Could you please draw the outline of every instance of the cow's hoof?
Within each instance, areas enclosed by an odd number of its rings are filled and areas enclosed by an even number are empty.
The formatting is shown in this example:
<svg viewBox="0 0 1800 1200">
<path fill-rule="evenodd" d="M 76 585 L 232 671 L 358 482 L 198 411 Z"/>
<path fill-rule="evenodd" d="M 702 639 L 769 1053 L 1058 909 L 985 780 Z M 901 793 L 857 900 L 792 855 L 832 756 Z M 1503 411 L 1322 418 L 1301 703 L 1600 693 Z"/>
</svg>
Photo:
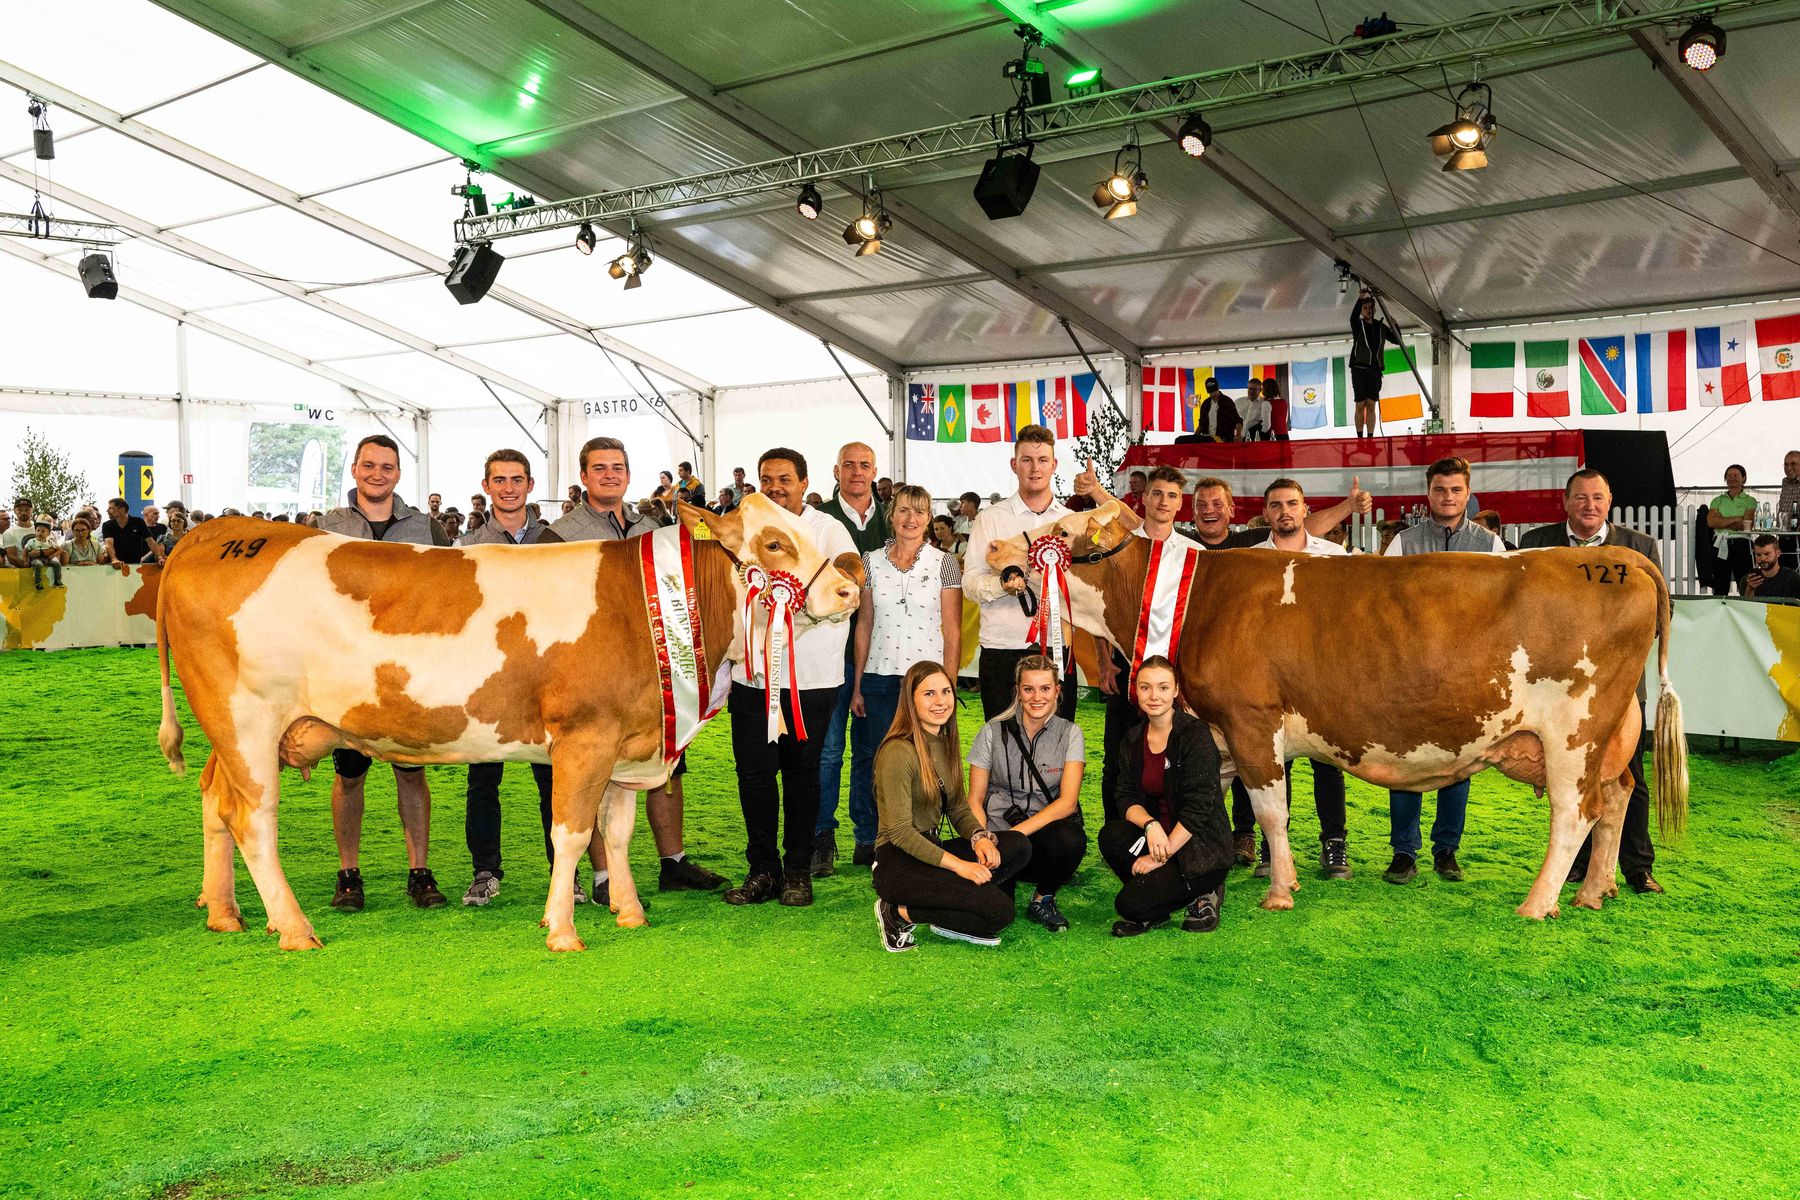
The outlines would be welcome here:
<svg viewBox="0 0 1800 1200">
<path fill-rule="evenodd" d="M 617 912 L 616 923 L 619 928 L 639 928 L 647 925 L 647 919 L 641 906 Z"/>
<path fill-rule="evenodd" d="M 1294 906 L 1293 896 L 1289 893 L 1270 890 L 1261 901 L 1261 907 L 1266 910 L 1273 911 L 1285 911 L 1292 910 Z"/>
<path fill-rule="evenodd" d="M 247 926 L 239 913 L 223 913 L 216 915 L 210 915 L 207 924 L 208 930 L 221 933 L 241 933 L 247 931 Z"/>
<path fill-rule="evenodd" d="M 566 933 L 560 934 L 553 933 L 546 938 L 546 944 L 549 950 L 556 952 L 570 952 L 585 951 L 587 947 L 577 934 L 572 930 Z"/>
<path fill-rule="evenodd" d="M 290 934 L 282 933 L 279 944 L 281 949 L 285 951 L 303 951 L 323 948 L 323 943 L 310 928 L 302 933 Z"/>
<path fill-rule="evenodd" d="M 1560 906 L 1555 904 L 1539 909 L 1528 902 L 1521 905 L 1515 910 L 1518 915 L 1535 920 L 1542 920 L 1546 918 L 1556 918 L 1560 916 Z"/>
<path fill-rule="evenodd" d="M 1590 894 L 1584 889 L 1575 896 L 1572 902 L 1575 907 L 1597 911 L 1602 910 L 1605 898 L 1604 893 Z"/>
<path fill-rule="evenodd" d="M 197 896 L 194 905 L 197 908 L 203 908 L 207 907 L 207 900 L 204 892 Z"/>
</svg>

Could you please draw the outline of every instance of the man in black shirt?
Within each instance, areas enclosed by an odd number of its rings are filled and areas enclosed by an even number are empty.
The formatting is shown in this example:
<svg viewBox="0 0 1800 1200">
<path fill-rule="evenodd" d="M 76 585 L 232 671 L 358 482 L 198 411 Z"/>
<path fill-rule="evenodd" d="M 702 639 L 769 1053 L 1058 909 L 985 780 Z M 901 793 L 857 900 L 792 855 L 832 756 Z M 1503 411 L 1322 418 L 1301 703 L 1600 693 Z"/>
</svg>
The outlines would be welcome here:
<svg viewBox="0 0 1800 1200">
<path fill-rule="evenodd" d="M 158 563 L 162 562 L 163 552 L 160 543 L 152 541 L 145 521 L 140 517 L 130 515 L 128 503 L 122 498 L 116 498 L 108 502 L 109 520 L 102 525 L 101 536 L 115 563 L 135 565 L 147 561 Z"/>
<path fill-rule="evenodd" d="M 1781 566 L 1779 541 L 1773 534 L 1762 534 L 1753 541 L 1753 571 L 1746 577 L 1745 595 L 1759 599 L 1789 598 L 1800 600 L 1800 572 Z"/>
</svg>

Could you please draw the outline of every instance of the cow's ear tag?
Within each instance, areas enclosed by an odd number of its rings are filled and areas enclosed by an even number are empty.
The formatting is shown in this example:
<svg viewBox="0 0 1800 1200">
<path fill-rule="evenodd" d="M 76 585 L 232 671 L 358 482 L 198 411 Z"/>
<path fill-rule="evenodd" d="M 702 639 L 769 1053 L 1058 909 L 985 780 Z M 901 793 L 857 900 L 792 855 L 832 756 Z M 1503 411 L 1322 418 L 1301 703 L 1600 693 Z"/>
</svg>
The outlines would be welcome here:
<svg viewBox="0 0 1800 1200">
<path fill-rule="evenodd" d="M 691 536 L 697 540 L 716 540 L 709 526 L 703 521 L 696 524 L 691 530 Z"/>
</svg>

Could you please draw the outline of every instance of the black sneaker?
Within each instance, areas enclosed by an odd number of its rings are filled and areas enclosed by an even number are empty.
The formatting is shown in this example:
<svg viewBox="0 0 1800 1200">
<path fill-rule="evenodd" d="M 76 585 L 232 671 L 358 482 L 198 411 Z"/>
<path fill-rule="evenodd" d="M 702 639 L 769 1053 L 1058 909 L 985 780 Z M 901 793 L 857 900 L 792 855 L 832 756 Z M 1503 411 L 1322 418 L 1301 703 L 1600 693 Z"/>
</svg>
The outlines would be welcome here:
<svg viewBox="0 0 1800 1200">
<path fill-rule="evenodd" d="M 1346 839 L 1334 838 L 1325 841 L 1322 846 L 1320 861 L 1321 873 L 1325 878 L 1335 880 L 1348 880 L 1352 878 L 1352 871 L 1347 860 L 1347 848 Z"/>
<path fill-rule="evenodd" d="M 1586 865 L 1578 862 L 1572 865 L 1565 879 L 1566 884 L 1580 884 L 1585 881 L 1586 871 Z"/>
<path fill-rule="evenodd" d="M 661 860 L 659 873 L 658 890 L 663 892 L 682 891 L 712 891 L 724 886 L 727 879 L 695 863 L 691 859 L 684 857 L 678 861 L 667 858 Z"/>
<path fill-rule="evenodd" d="M 1111 936 L 1118 938 L 1125 938 L 1138 936 L 1152 929 L 1167 923 L 1167 918 L 1150 922 L 1140 922 L 1123 919 L 1116 920 L 1111 929 Z"/>
<path fill-rule="evenodd" d="M 814 902 L 811 874 L 805 871 L 785 871 L 779 901 L 782 906 L 795 907 L 809 906 Z"/>
<path fill-rule="evenodd" d="M 448 900 L 439 889 L 432 872 L 429 868 L 409 869 L 406 891 L 416 907 L 427 909 L 445 906 Z"/>
<path fill-rule="evenodd" d="M 1027 918 L 1054 933 L 1067 932 L 1071 926 L 1066 918 L 1061 914 L 1054 895 L 1042 896 L 1029 902 L 1026 911 Z"/>
<path fill-rule="evenodd" d="M 885 950 L 892 953 L 904 952 L 915 948 L 914 925 L 901 919 L 895 906 L 877 898 L 874 909 Z"/>
<path fill-rule="evenodd" d="M 1181 927 L 1184 932 L 1211 932 L 1218 929 L 1223 898 L 1223 886 L 1219 891 L 1205 893 L 1200 896 L 1186 909 Z"/>
<path fill-rule="evenodd" d="M 1417 874 L 1416 856 L 1397 852 L 1383 876 L 1386 881 L 1393 884 L 1402 885 L 1411 882 Z"/>
<path fill-rule="evenodd" d="M 604 907 L 610 907 L 610 879 L 595 878 L 589 895 L 593 904 Z M 580 902 L 581 891 L 578 879 L 575 885 L 576 903 Z M 581 870 L 578 865 L 577 871 Z"/>
<path fill-rule="evenodd" d="M 1434 852 L 1434 870 L 1439 877 L 1448 882 L 1461 882 L 1464 878 L 1463 870 L 1458 862 L 1454 851 Z"/>
<path fill-rule="evenodd" d="M 1271 874 L 1271 863 L 1269 846 L 1266 839 L 1261 841 L 1260 853 L 1258 861 L 1253 871 L 1253 878 L 1269 878 Z"/>
<path fill-rule="evenodd" d="M 359 868 L 338 871 L 335 893 L 330 904 L 331 908 L 359 911 L 363 910 L 365 905 L 364 887 Z"/>
<path fill-rule="evenodd" d="M 749 875 L 742 885 L 725 890 L 722 898 L 728 905 L 739 906 L 764 903 L 775 898 L 782 890 L 774 874 L 762 872 Z"/>
<path fill-rule="evenodd" d="M 875 845 L 871 843 L 859 843 L 855 843 L 852 860 L 852 866 L 862 866 L 873 867 L 875 859 Z"/>
<path fill-rule="evenodd" d="M 834 831 L 826 831 L 816 835 L 810 871 L 812 877 L 828 877 L 835 874 L 835 863 L 837 856 Z"/>
</svg>

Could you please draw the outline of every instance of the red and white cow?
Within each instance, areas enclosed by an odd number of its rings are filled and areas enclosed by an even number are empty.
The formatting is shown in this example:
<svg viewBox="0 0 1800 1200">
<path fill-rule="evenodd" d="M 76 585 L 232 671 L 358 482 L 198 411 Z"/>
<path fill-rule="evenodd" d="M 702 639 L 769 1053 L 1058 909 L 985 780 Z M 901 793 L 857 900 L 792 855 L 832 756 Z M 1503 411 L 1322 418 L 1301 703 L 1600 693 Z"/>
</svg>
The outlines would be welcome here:
<svg viewBox="0 0 1800 1200">
<path fill-rule="evenodd" d="M 172 653 L 189 703 L 213 747 L 201 776 L 205 839 L 204 904 L 211 930 L 242 931 L 233 878 L 233 844 L 241 850 L 284 950 L 320 945 L 283 875 L 276 851 L 280 766 L 307 768 L 340 746 L 396 763 L 549 762 L 553 767 L 554 862 L 544 918 L 551 950 L 583 949 L 572 915 L 573 873 L 602 812 L 612 905 L 623 927 L 645 923 L 627 858 L 637 791 L 665 783 L 662 695 L 636 541 L 441 549 L 347 539 L 300 526 L 221 518 L 186 535 L 164 570 L 157 599 L 163 709 L 159 741 L 173 771 L 185 770 L 169 672 Z M 752 564 L 810 581 L 802 619 L 842 619 L 857 604 L 862 570 L 852 555 L 825 562 L 802 521 L 756 493 L 728 516 L 678 505 L 680 521 L 696 533 L 693 558 L 708 679 L 743 652 L 744 569 Z"/>
</svg>

